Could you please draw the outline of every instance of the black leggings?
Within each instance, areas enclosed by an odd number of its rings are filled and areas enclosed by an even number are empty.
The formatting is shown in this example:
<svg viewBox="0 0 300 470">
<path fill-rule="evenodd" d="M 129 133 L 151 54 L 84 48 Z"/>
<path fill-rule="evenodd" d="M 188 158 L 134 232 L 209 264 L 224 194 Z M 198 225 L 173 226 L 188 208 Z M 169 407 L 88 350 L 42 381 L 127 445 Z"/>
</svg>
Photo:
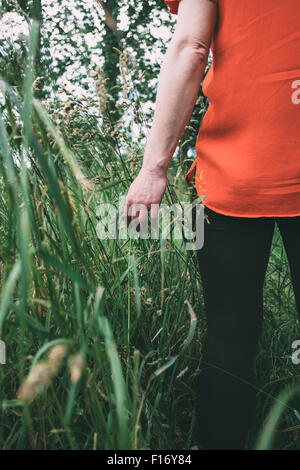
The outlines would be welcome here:
<svg viewBox="0 0 300 470">
<path fill-rule="evenodd" d="M 199 376 L 196 405 L 197 414 L 196 429 L 200 449 L 243 449 L 255 407 L 256 389 L 245 383 L 254 383 L 253 361 L 262 326 L 263 310 L 263 286 L 276 222 L 280 231 L 289 262 L 297 308 L 300 313 L 300 216 L 292 217 L 269 217 L 249 218 L 223 215 L 204 207 L 210 222 L 204 221 L 204 247 L 197 251 L 198 261 L 202 283 L 207 321 L 207 331 L 206 342 L 204 346 L 203 369 Z"/>
</svg>

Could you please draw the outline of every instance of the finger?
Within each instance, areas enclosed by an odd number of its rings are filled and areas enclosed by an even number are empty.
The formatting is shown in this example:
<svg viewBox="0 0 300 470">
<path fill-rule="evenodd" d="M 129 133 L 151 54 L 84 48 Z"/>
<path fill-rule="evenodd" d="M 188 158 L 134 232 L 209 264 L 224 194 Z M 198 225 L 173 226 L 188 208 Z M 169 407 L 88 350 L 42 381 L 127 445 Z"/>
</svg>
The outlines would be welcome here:
<svg viewBox="0 0 300 470">
<path fill-rule="evenodd" d="M 140 204 L 138 218 L 140 223 L 144 223 L 148 218 L 148 209 L 146 205 L 144 205 Z"/>
<path fill-rule="evenodd" d="M 140 234 L 146 234 L 148 226 L 148 209 L 146 205 L 140 205 L 139 213 L 138 217 L 139 221 L 139 230 L 138 230 Z"/>
<path fill-rule="evenodd" d="M 140 230 L 140 223 L 139 216 L 140 218 L 140 213 L 142 213 L 144 209 L 144 205 L 142 204 L 133 204 L 129 207 L 128 214 L 130 219 L 129 226 L 128 228 L 134 230 L 137 232 L 141 231 Z M 141 214 L 141 219 L 144 217 L 144 216 L 145 215 Z"/>
<path fill-rule="evenodd" d="M 151 204 L 150 211 L 150 217 L 152 220 L 156 220 L 158 217 L 159 208 L 159 204 Z"/>
<path fill-rule="evenodd" d="M 159 204 L 151 204 L 150 210 L 151 228 L 151 236 L 152 234 L 154 238 L 156 238 L 158 234 L 158 225 L 159 219 L 158 221 L 159 208 Z"/>
<path fill-rule="evenodd" d="M 128 215 L 129 223 L 136 219 L 138 216 L 139 209 L 139 205 L 137 204 L 131 204 L 128 208 Z"/>
<path fill-rule="evenodd" d="M 129 209 L 130 209 L 131 201 L 128 199 L 126 199 L 125 204 L 123 210 L 123 214 L 122 214 L 124 222 L 127 228 L 129 223 L 130 223 Z"/>
</svg>

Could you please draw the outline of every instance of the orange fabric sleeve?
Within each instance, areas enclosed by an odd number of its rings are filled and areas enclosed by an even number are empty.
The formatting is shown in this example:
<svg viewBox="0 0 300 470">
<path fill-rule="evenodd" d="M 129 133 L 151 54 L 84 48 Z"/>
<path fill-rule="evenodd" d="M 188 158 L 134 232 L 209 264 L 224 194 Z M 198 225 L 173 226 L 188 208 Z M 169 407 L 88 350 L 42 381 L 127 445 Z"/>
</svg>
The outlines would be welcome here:
<svg viewBox="0 0 300 470">
<path fill-rule="evenodd" d="M 165 2 L 168 6 L 170 11 L 170 13 L 174 14 L 178 14 L 178 7 L 180 0 L 165 0 Z"/>
<path fill-rule="evenodd" d="M 170 12 L 174 14 L 178 14 L 178 7 L 180 0 L 165 0 L 165 2 L 168 6 L 170 10 Z M 217 5 L 218 5 L 218 0 L 208 0 Z"/>
</svg>

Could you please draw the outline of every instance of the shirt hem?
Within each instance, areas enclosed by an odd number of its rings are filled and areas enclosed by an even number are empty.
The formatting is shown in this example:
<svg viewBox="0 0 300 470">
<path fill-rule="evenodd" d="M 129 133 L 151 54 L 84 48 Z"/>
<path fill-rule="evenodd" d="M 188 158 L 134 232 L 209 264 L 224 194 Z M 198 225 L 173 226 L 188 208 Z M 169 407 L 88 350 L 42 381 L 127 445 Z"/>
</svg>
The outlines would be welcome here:
<svg viewBox="0 0 300 470">
<path fill-rule="evenodd" d="M 293 217 L 300 216 L 300 210 L 299 208 L 299 212 L 291 214 L 263 214 L 258 214 L 260 215 L 254 214 L 248 214 L 242 213 L 244 214 L 238 214 L 227 210 L 219 209 L 214 207 L 210 204 L 203 202 L 204 206 L 205 206 L 214 211 L 223 215 L 226 215 L 236 217 L 254 218 L 265 217 Z"/>
</svg>

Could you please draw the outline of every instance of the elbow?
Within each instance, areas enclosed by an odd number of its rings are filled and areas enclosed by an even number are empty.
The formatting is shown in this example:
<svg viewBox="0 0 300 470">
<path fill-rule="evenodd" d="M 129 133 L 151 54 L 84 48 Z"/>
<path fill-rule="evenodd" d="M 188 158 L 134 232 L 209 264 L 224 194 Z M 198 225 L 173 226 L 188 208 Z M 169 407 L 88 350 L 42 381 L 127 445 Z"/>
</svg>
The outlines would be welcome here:
<svg viewBox="0 0 300 470">
<path fill-rule="evenodd" d="M 175 42 L 174 40 L 174 48 L 177 54 L 194 65 L 200 67 L 206 67 L 208 60 L 209 53 L 210 47 L 205 43 L 200 41 L 190 42 L 185 41 Z"/>
<path fill-rule="evenodd" d="M 195 58 L 193 59 L 195 63 L 200 65 L 206 67 L 207 63 L 208 63 L 209 49 L 210 48 L 205 45 L 200 45 L 190 46 L 192 50 L 191 50 L 190 54 Z"/>
</svg>

